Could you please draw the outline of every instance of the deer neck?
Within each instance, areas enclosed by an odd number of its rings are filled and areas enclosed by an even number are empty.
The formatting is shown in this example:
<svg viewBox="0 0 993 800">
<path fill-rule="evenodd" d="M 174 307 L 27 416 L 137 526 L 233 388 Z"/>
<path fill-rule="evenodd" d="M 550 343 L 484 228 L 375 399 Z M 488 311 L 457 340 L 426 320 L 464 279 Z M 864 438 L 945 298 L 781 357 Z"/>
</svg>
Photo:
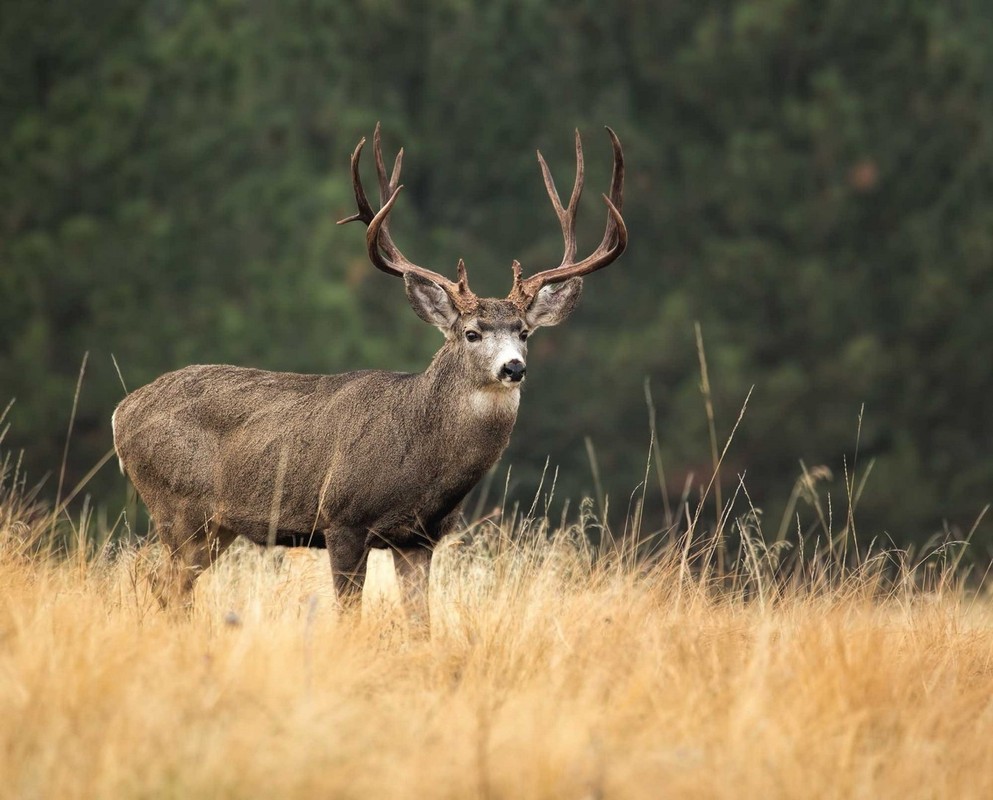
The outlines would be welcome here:
<svg viewBox="0 0 993 800">
<path fill-rule="evenodd" d="M 482 382 L 475 376 L 462 351 L 447 342 L 436 355 L 429 366 L 420 377 L 426 384 L 427 395 L 454 420 L 465 426 L 474 428 L 481 424 L 488 427 L 507 428 L 507 437 L 516 420 L 520 399 L 520 386 L 510 388 L 495 382 Z"/>
</svg>

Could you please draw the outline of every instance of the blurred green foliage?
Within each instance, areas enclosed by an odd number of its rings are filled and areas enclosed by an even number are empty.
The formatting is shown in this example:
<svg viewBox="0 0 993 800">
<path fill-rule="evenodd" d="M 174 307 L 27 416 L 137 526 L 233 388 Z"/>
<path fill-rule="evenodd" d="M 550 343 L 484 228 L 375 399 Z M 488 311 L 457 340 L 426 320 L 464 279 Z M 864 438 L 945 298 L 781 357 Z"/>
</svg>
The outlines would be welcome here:
<svg viewBox="0 0 993 800">
<path fill-rule="evenodd" d="M 512 257 L 534 270 L 557 264 L 561 242 L 532 151 L 541 146 L 563 187 L 572 181 L 571 129 L 585 133 L 588 173 L 581 242 L 590 248 L 600 237 L 610 158 L 603 123 L 619 133 L 629 161 L 625 208 L 632 244 L 621 262 L 588 280 L 583 305 L 566 327 L 543 332 L 533 343 L 529 384 L 509 458 L 520 492 L 532 492 L 547 454 L 559 468 L 557 496 L 577 496 L 593 489 L 583 436 L 589 435 L 616 508 L 642 478 L 650 440 L 643 385 L 649 379 L 671 494 L 708 482 L 712 465 L 693 324 L 702 324 L 721 445 L 751 387 L 755 388 L 721 475 L 726 498 L 744 471 L 752 501 L 778 514 L 803 463 L 831 467 L 833 507 L 840 516 L 859 434 L 858 473 L 876 460 L 859 511 L 863 534 L 918 542 L 946 525 L 966 529 L 993 495 L 993 14 L 981 2 L 743 0 L 739 2 L 478 0 L 305 0 L 268 4 L 237 0 L 6 1 L 0 23 L 0 404 L 16 396 L 8 442 L 23 448 L 32 478 L 58 468 L 80 362 L 90 352 L 70 454 L 70 485 L 110 447 L 109 414 L 123 393 L 111 353 L 129 389 L 186 363 L 220 361 L 298 371 L 423 367 L 441 339 L 407 310 L 401 285 L 367 265 L 360 228 L 333 225 L 351 210 L 348 157 L 356 141 L 382 119 L 387 150 L 406 147 L 405 193 L 395 214 L 395 235 L 411 258 L 452 274 L 457 257 L 465 256 L 476 292 L 501 295 L 509 289 Z M 108 467 L 90 488 L 113 503 L 124 491 Z"/>
</svg>

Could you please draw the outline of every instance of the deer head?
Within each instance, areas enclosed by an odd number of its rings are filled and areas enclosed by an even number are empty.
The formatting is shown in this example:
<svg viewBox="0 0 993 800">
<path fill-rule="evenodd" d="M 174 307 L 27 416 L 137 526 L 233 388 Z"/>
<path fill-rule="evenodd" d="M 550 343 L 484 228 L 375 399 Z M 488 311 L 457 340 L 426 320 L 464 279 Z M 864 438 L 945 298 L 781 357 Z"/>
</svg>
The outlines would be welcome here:
<svg viewBox="0 0 993 800">
<path fill-rule="evenodd" d="M 404 278 L 408 300 L 420 318 L 442 330 L 447 346 L 458 351 L 477 386 L 516 388 L 526 375 L 526 340 L 539 327 L 556 325 L 566 319 L 580 299 L 583 277 L 612 263 L 625 251 L 628 233 L 621 214 L 623 195 L 624 165 L 621 144 L 611 128 L 607 128 L 613 150 L 613 169 L 609 196 L 603 195 L 608 211 L 606 227 L 601 243 L 591 255 L 577 262 L 575 224 L 584 181 L 584 164 L 581 138 L 577 129 L 575 136 L 577 171 L 568 206 L 563 206 L 549 169 L 539 150 L 537 155 L 548 194 L 559 220 L 564 242 L 564 253 L 560 265 L 525 278 L 519 261 L 512 262 L 513 285 L 506 299 L 480 298 L 471 291 L 464 261 L 459 259 L 455 282 L 436 272 L 416 265 L 403 256 L 389 233 L 389 216 L 403 186 L 399 182 L 403 153 L 400 149 L 388 178 L 382 153 L 379 123 L 374 132 L 374 156 L 379 186 L 380 210 L 373 212 L 359 175 L 359 162 L 365 139 L 360 140 L 351 157 L 351 173 L 358 212 L 338 222 L 362 221 L 367 225 L 366 244 L 370 260 L 381 271 Z"/>
</svg>

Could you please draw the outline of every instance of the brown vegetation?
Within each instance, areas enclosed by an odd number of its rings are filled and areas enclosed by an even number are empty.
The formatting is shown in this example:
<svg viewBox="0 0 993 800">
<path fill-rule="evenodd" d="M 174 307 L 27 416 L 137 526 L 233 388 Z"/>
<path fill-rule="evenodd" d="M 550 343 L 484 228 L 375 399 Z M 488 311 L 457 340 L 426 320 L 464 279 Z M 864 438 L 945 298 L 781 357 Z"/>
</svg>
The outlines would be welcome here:
<svg viewBox="0 0 993 800">
<path fill-rule="evenodd" d="M 0 523 L 0 795 L 20 798 L 131 797 L 986 797 L 993 795 L 993 610 L 986 596 L 954 584 L 950 566 L 893 565 L 894 556 L 865 559 L 847 574 L 815 553 L 776 565 L 776 553 L 759 550 L 730 566 L 720 582 L 672 548 L 650 569 L 614 552 L 592 553 L 576 528 L 549 535 L 546 519 L 472 530 L 442 545 L 432 587 L 435 627 L 429 640 L 410 637 L 389 598 L 341 618 L 333 608 L 324 553 L 287 551 L 281 561 L 255 547 L 234 548 L 196 587 L 196 609 L 189 615 L 158 609 L 144 579 L 156 551 L 152 544 L 96 547 L 84 535 L 98 526 L 83 519 L 75 543 L 59 554 L 43 547 L 50 520 L 29 515 L 8 491 Z M 374 564 L 366 597 L 378 583 Z"/>
</svg>

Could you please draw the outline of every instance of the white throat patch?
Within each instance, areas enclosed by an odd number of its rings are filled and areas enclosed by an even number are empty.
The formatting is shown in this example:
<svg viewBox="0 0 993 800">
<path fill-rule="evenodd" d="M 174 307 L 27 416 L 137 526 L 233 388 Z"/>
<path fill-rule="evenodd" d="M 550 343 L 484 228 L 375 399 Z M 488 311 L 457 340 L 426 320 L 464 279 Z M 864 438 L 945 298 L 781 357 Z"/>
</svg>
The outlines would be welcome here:
<svg viewBox="0 0 993 800">
<path fill-rule="evenodd" d="M 508 414 L 516 415 L 519 407 L 520 397 L 520 387 L 506 388 L 500 385 L 491 388 L 477 389 L 470 396 L 470 406 L 475 413 L 481 416 L 488 416 L 500 414 Z"/>
</svg>

